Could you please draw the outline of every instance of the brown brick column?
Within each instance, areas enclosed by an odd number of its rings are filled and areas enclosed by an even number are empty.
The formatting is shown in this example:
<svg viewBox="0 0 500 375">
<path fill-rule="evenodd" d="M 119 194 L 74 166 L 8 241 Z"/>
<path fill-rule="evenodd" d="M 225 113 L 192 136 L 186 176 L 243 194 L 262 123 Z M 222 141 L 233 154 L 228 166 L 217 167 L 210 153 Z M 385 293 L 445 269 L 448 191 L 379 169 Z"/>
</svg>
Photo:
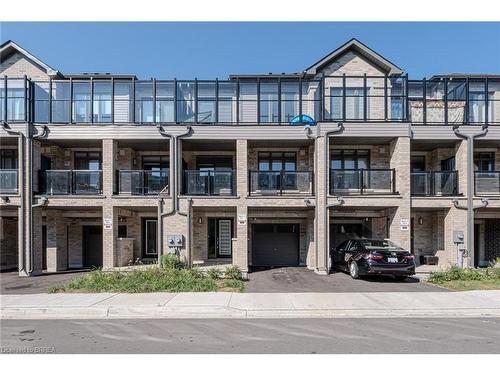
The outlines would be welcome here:
<svg viewBox="0 0 500 375">
<path fill-rule="evenodd" d="M 55 272 L 67 269 L 67 229 L 64 218 L 62 218 L 61 211 L 57 210 L 47 210 L 47 217 L 46 225 L 47 229 L 47 272 Z"/>
<path fill-rule="evenodd" d="M 248 194 L 248 144 L 247 140 L 236 140 L 236 167 L 237 165 L 236 178 L 237 194 L 239 198 L 237 209 L 236 232 L 237 240 L 232 243 L 236 246 L 233 249 L 233 264 L 237 265 L 244 272 L 248 272 L 248 260 L 249 256 L 248 243 L 248 234 L 249 230 L 248 217 L 248 210 L 246 198 Z"/>
<path fill-rule="evenodd" d="M 397 208 L 391 210 L 389 230 L 390 239 L 400 246 L 406 249 L 410 249 L 411 244 L 410 231 L 411 205 L 410 174 L 410 137 L 399 137 L 391 142 L 390 147 L 391 154 L 390 163 L 390 168 L 395 169 L 395 180 L 396 190 L 402 198 L 398 203 Z"/>
<path fill-rule="evenodd" d="M 117 150 L 116 140 L 110 139 L 103 139 L 102 144 L 103 194 L 105 197 L 102 210 L 103 230 L 103 268 L 108 268 L 115 267 L 117 264 L 116 241 L 118 229 L 118 217 L 114 209 L 112 198 L 114 190 L 115 162 L 115 157 Z"/>
</svg>

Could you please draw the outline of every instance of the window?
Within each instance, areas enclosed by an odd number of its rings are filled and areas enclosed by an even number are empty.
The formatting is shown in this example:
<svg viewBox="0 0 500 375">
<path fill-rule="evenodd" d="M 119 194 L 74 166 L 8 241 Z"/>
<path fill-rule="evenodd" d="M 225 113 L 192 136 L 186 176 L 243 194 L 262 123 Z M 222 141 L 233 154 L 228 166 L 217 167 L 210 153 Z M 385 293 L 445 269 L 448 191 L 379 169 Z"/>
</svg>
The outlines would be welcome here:
<svg viewBox="0 0 500 375">
<path fill-rule="evenodd" d="M 222 157 L 202 156 L 198 156 L 196 159 L 197 170 L 206 171 L 233 171 L 233 162 L 231 157 Z"/>
<path fill-rule="evenodd" d="M 96 152 L 76 151 L 74 156 L 75 160 L 74 167 L 75 170 L 101 170 L 101 152 Z"/>
<path fill-rule="evenodd" d="M 346 88 L 345 95 L 345 118 L 350 120 L 355 119 L 364 119 L 364 88 L 356 87 Z M 343 88 L 333 87 L 331 89 L 331 119 L 343 119 L 343 114 L 342 101 L 337 99 L 343 96 Z"/>
<path fill-rule="evenodd" d="M 1 150 L 0 151 L 0 169 L 17 169 L 18 165 L 17 150 L 11 149 L 3 149 Z"/>
<path fill-rule="evenodd" d="M 474 165 L 477 171 L 489 172 L 495 170 L 495 166 L 494 153 L 492 152 L 480 152 L 474 154 Z"/>
<path fill-rule="evenodd" d="M 486 121 L 486 106 L 485 95 L 484 91 L 479 92 L 473 91 L 469 91 L 469 118 L 470 122 L 475 123 L 482 123 Z M 489 105 L 488 110 L 488 119 L 494 119 L 494 107 L 491 105 Z M 494 93 L 490 92 L 488 95 L 489 104 L 493 103 L 492 101 L 494 98 Z"/>
<path fill-rule="evenodd" d="M 127 238 L 127 225 L 118 225 L 118 238 Z"/>
<path fill-rule="evenodd" d="M 259 171 L 296 171 L 296 152 L 259 152 L 258 159 L 258 165 Z"/>
<path fill-rule="evenodd" d="M 25 116 L 25 93 L 24 80 L 15 80 L 7 79 L 7 121 L 23 121 Z"/>
<path fill-rule="evenodd" d="M 342 169 L 369 169 L 370 163 L 370 150 L 333 150 L 331 158 L 331 169 L 341 170 Z"/>
<path fill-rule="evenodd" d="M 411 172 L 422 172 L 426 170 L 425 163 L 425 156 L 422 156 L 419 155 L 415 156 L 411 156 Z"/>
</svg>

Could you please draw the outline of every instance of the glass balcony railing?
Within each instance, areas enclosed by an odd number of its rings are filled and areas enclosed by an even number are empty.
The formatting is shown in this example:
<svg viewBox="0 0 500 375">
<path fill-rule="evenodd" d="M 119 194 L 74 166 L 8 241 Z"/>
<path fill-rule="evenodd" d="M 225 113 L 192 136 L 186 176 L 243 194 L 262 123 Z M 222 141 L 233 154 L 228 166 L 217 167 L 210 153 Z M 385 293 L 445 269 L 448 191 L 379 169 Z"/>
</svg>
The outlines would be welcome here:
<svg viewBox="0 0 500 375">
<path fill-rule="evenodd" d="M 0 194 L 14 194 L 18 192 L 18 169 L 0 169 Z"/>
<path fill-rule="evenodd" d="M 424 171 L 422 172 L 411 172 L 411 194 L 415 196 L 454 196 L 458 194 L 458 171 Z"/>
<path fill-rule="evenodd" d="M 313 195 L 313 173 L 309 171 L 249 171 L 249 191 L 250 195 Z"/>
<path fill-rule="evenodd" d="M 118 194 L 143 195 L 151 195 L 158 194 L 161 192 L 168 193 L 169 169 L 163 169 L 161 170 L 121 170 L 117 171 L 117 190 Z"/>
<path fill-rule="evenodd" d="M 356 195 L 379 194 L 395 194 L 395 169 L 331 169 L 330 174 L 330 193 L 333 195 Z"/>
<path fill-rule="evenodd" d="M 39 192 L 42 194 L 53 195 L 67 195 L 71 194 L 78 195 L 98 195 L 102 194 L 102 170 L 46 170 L 44 171 L 40 171 L 39 188 Z"/>
<path fill-rule="evenodd" d="M 192 170 L 186 170 L 184 173 L 184 185 L 183 194 L 187 195 L 230 196 L 235 194 L 235 183 L 234 179 L 235 175 L 234 171 L 214 171 Z"/>
<path fill-rule="evenodd" d="M 317 121 L 328 122 L 395 122 L 410 121 L 414 124 L 500 124 L 500 78 L 437 77 L 427 80 L 409 80 L 407 76 L 360 76 L 326 76 L 320 79 L 268 76 L 256 78 L 236 78 L 228 80 L 177 80 L 93 79 L 35 81 L 5 77 L 0 87 L 0 119 L 9 122 L 24 122 L 29 119 L 38 123 L 87 123 L 116 124 L 124 123 L 145 124 L 161 123 L 166 124 L 186 123 L 203 124 L 286 124 L 298 114 L 308 115 Z"/>
<path fill-rule="evenodd" d="M 500 171 L 491 171 L 487 172 L 483 171 L 475 171 L 474 191 L 476 196 L 496 196 L 500 195 Z"/>
</svg>

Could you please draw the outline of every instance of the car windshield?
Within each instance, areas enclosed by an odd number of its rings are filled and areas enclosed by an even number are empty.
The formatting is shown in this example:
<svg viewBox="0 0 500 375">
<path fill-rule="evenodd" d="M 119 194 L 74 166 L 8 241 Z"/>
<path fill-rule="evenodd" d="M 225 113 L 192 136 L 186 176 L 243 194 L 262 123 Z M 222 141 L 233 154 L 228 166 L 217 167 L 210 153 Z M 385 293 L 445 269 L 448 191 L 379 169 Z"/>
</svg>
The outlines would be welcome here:
<svg viewBox="0 0 500 375">
<path fill-rule="evenodd" d="M 402 248 L 392 242 L 393 241 L 387 240 L 366 239 L 361 241 L 366 248 L 370 250 L 378 250 L 376 249 L 385 250 L 402 250 Z"/>
</svg>

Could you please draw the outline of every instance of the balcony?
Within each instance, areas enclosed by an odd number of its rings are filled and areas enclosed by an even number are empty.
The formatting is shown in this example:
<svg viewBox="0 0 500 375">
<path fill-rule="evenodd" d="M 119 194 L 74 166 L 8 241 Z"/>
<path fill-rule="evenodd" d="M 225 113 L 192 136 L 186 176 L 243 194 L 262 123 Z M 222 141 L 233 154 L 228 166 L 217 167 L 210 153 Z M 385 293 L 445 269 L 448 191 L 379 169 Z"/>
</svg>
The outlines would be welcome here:
<svg viewBox="0 0 500 375">
<path fill-rule="evenodd" d="M 395 187 L 395 169 L 332 169 L 330 173 L 330 193 L 333 195 L 359 195 L 382 194 L 396 194 Z"/>
<path fill-rule="evenodd" d="M 47 170 L 45 171 L 40 171 L 39 190 L 40 194 L 53 195 L 98 195 L 102 194 L 102 170 Z"/>
<path fill-rule="evenodd" d="M 272 196 L 295 195 L 313 195 L 313 172 L 307 171 L 249 171 L 249 191 L 250 195 Z"/>
<path fill-rule="evenodd" d="M 487 172 L 479 171 L 475 171 L 474 191 L 476 196 L 496 196 L 500 195 L 500 171 L 491 171 Z"/>
<path fill-rule="evenodd" d="M 184 185 L 183 194 L 187 195 L 206 196 L 231 196 L 235 194 L 235 183 L 234 179 L 235 173 L 234 171 L 215 171 L 193 170 L 186 170 L 184 173 Z"/>
<path fill-rule="evenodd" d="M 18 169 L 0 169 L 0 194 L 16 194 L 18 191 Z"/>
<path fill-rule="evenodd" d="M 423 172 L 411 172 L 411 194 L 414 196 L 454 196 L 458 194 L 458 171 L 425 171 Z"/>
<path fill-rule="evenodd" d="M 169 169 L 163 169 L 161 170 L 121 170 L 117 171 L 117 190 L 118 194 L 131 195 L 153 195 L 161 193 L 168 193 L 169 181 Z"/>
</svg>

